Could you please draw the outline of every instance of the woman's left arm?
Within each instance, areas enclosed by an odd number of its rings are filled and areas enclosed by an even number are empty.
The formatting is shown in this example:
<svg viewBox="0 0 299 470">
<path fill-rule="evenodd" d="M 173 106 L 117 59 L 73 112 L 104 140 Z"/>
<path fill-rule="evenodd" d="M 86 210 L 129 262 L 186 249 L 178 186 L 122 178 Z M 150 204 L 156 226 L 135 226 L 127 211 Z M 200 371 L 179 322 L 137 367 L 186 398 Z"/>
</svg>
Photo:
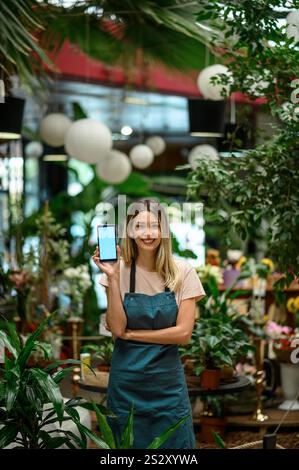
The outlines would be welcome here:
<svg viewBox="0 0 299 470">
<path fill-rule="evenodd" d="M 120 338 L 124 339 L 151 343 L 164 344 L 186 344 L 190 341 L 195 321 L 195 298 L 189 298 L 181 301 L 177 318 L 176 326 L 154 330 L 141 329 L 137 330 L 126 329 L 124 333 Z"/>
</svg>

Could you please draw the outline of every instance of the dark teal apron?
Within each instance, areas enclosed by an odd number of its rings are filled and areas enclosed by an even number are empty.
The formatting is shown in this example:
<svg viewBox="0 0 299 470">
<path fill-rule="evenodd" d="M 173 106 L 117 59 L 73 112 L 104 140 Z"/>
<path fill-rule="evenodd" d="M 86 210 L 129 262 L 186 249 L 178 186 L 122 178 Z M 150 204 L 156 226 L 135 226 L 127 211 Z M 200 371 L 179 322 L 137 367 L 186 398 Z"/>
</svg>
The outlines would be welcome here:
<svg viewBox="0 0 299 470">
<path fill-rule="evenodd" d="M 107 394 L 107 406 L 118 418 L 106 417 L 114 434 L 119 440 L 132 405 L 134 403 L 134 415 L 133 419 L 134 439 L 133 448 L 147 448 L 154 438 L 158 436 L 181 418 L 189 414 L 188 418 L 160 448 L 167 449 L 196 449 L 192 417 L 192 412 L 184 373 L 177 344 L 157 344 L 116 338 L 112 357 Z M 175 326 L 178 310 L 175 294 L 166 287 L 165 292 L 149 295 L 135 292 L 135 274 L 136 270 L 135 261 L 132 260 L 130 275 L 130 292 L 125 293 L 123 305 L 127 318 L 127 329 L 160 329 Z"/>
</svg>

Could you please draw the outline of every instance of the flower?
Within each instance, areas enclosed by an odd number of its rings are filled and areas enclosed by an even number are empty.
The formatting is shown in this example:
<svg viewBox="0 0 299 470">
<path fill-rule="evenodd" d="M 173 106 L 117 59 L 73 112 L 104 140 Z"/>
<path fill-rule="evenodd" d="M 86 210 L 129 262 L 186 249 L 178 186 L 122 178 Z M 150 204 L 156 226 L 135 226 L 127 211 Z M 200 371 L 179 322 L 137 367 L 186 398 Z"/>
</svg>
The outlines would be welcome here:
<svg viewBox="0 0 299 470">
<path fill-rule="evenodd" d="M 81 312 L 83 307 L 83 300 L 85 292 L 91 287 L 92 283 L 87 266 L 83 265 L 80 265 L 75 268 L 71 267 L 65 269 L 60 279 L 59 288 L 60 294 L 65 295 L 69 297 L 69 304 L 72 311 L 76 311 Z"/>
<path fill-rule="evenodd" d="M 267 334 L 273 338 L 277 338 L 281 336 L 282 335 L 288 335 L 292 332 L 292 328 L 291 327 L 279 325 L 279 324 L 273 321 L 268 321 L 265 327 L 266 334 Z"/>
<path fill-rule="evenodd" d="M 287 307 L 288 311 L 294 314 L 297 314 L 295 313 L 299 312 L 299 296 L 295 297 L 297 298 L 292 297 L 288 299 L 287 303 Z"/>
<path fill-rule="evenodd" d="M 235 268 L 240 270 L 243 265 L 247 262 L 247 258 L 245 256 L 241 256 L 241 257 L 237 263 L 236 262 Z"/>
<path fill-rule="evenodd" d="M 272 260 L 268 258 L 263 258 L 261 261 L 261 263 L 266 265 L 269 269 L 269 272 L 273 272 L 274 270 L 274 264 Z"/>
<path fill-rule="evenodd" d="M 223 283 L 223 278 L 221 268 L 217 266 L 210 264 L 206 264 L 206 265 L 195 268 L 202 282 L 208 282 L 210 278 L 214 278 L 218 285 Z"/>
</svg>

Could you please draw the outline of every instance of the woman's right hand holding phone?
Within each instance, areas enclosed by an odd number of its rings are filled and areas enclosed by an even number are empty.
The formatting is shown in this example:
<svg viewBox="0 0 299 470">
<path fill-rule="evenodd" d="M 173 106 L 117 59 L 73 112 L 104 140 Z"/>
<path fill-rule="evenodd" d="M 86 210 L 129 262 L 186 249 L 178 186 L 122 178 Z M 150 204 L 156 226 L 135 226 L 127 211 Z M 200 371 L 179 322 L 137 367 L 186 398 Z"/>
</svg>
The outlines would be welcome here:
<svg viewBox="0 0 299 470">
<path fill-rule="evenodd" d="M 99 257 L 99 250 L 98 245 L 96 248 L 93 255 L 92 259 L 99 269 L 107 275 L 109 279 L 111 279 L 119 275 L 120 259 L 121 250 L 119 245 L 117 244 L 116 248 L 117 256 L 117 261 L 115 262 L 101 262 L 100 258 Z"/>
</svg>

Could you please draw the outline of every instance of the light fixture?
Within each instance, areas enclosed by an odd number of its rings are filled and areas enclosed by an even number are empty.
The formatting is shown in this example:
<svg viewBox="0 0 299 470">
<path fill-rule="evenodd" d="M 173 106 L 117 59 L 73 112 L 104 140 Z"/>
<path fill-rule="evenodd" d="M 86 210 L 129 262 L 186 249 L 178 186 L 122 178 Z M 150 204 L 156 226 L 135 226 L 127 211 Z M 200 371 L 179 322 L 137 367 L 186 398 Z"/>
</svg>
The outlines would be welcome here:
<svg viewBox="0 0 299 470">
<path fill-rule="evenodd" d="M 162 137 L 158 136 L 152 136 L 148 138 L 147 138 L 145 142 L 146 145 L 152 149 L 154 156 L 157 156 L 161 154 L 165 151 L 166 147 L 166 145 L 165 141 Z"/>
<path fill-rule="evenodd" d="M 64 143 L 65 137 L 67 132 L 72 125 L 72 121 L 65 115 L 61 113 L 51 113 L 43 118 L 40 124 L 40 135 L 43 142 L 52 147 L 61 147 Z"/>
<path fill-rule="evenodd" d="M 154 155 L 151 149 L 151 148 L 146 145 L 142 144 L 138 144 L 131 149 L 130 154 L 130 158 L 133 164 L 136 168 L 142 169 L 146 168 L 150 166 L 154 159 Z"/>
<path fill-rule="evenodd" d="M 34 158 L 36 159 L 42 156 L 43 152 L 43 146 L 41 142 L 37 141 L 32 141 L 27 144 L 25 148 L 25 153 L 26 157 L 30 158 Z"/>
<path fill-rule="evenodd" d="M 223 100 L 227 96 L 229 95 L 230 89 L 230 85 L 233 79 L 232 74 L 226 66 L 221 64 L 214 64 L 203 69 L 199 74 L 197 79 L 197 83 L 199 90 L 202 94 L 205 99 L 218 100 Z M 229 83 L 225 84 L 220 83 L 215 84 L 211 82 L 211 77 L 221 77 L 221 75 L 226 75 L 229 79 Z M 223 91 L 225 93 L 225 97 L 222 95 Z"/>
<path fill-rule="evenodd" d="M 125 136 L 128 136 L 132 134 L 133 133 L 133 129 L 130 126 L 126 125 L 122 127 L 121 130 L 121 134 Z"/>
<path fill-rule="evenodd" d="M 54 162 L 61 161 L 66 161 L 68 160 L 68 156 L 65 154 L 48 154 L 43 157 L 43 161 L 50 161 Z"/>
<path fill-rule="evenodd" d="M 0 139 L 7 140 L 13 140 L 21 138 L 21 132 L 23 116 L 25 100 L 9 96 L 5 98 L 5 102 L 1 103 L 0 112 Z"/>
<path fill-rule="evenodd" d="M 299 10 L 293 10 L 287 15 L 286 20 L 287 23 L 286 28 L 286 33 L 288 38 L 290 39 L 294 39 L 294 41 L 298 42 L 299 40 Z"/>
<path fill-rule="evenodd" d="M 71 157 L 90 164 L 94 164 L 99 162 L 105 158 L 112 147 L 112 135 L 110 129 L 104 124 L 98 121 L 87 118 L 76 120 L 73 124 L 72 124 L 67 133 L 65 139 L 65 148 L 67 152 Z"/>
<path fill-rule="evenodd" d="M 111 150 L 105 159 L 96 165 L 96 171 L 99 178 L 111 184 L 119 184 L 126 180 L 129 176 L 132 170 L 131 162 L 127 155 L 117 150 Z"/>
<path fill-rule="evenodd" d="M 192 136 L 205 137 L 219 137 L 223 136 L 225 124 L 226 101 L 222 100 L 215 101 L 211 100 L 195 99 L 188 99 L 189 125 L 189 131 Z"/>
<path fill-rule="evenodd" d="M 218 151 L 212 146 L 208 144 L 202 144 L 194 147 L 190 152 L 188 156 L 188 160 L 190 165 L 194 170 L 200 164 L 200 160 L 206 160 L 204 161 L 212 160 L 214 161 L 219 159 Z"/>
<path fill-rule="evenodd" d="M 131 96 L 126 96 L 124 99 L 124 103 L 128 104 L 137 105 L 141 105 L 146 106 L 150 103 L 148 101 L 143 98 Z"/>
</svg>

